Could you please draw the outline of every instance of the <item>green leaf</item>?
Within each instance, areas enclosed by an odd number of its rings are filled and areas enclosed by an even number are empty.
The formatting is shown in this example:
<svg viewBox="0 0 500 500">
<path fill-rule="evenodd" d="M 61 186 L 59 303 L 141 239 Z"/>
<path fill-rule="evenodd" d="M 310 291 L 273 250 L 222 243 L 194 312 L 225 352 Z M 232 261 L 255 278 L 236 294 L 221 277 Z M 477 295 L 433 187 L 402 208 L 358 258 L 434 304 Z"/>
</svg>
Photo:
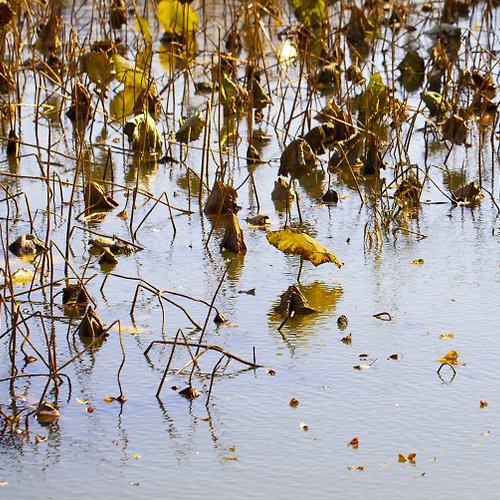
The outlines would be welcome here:
<svg viewBox="0 0 500 500">
<path fill-rule="evenodd" d="M 415 92 L 422 84 L 425 77 L 425 64 L 424 60 L 417 52 L 409 51 L 398 66 L 401 73 L 401 83 L 408 92 Z"/>
</svg>

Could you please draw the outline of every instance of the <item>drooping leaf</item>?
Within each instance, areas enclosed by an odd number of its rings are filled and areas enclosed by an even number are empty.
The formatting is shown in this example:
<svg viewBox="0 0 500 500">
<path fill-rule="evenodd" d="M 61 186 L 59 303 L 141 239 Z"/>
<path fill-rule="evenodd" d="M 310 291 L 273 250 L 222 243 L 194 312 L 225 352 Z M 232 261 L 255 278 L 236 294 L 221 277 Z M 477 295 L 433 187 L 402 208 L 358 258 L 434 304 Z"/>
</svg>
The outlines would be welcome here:
<svg viewBox="0 0 500 500">
<path fill-rule="evenodd" d="M 89 77 L 91 81 L 101 87 L 105 87 L 115 78 L 115 73 L 112 61 L 107 53 L 103 51 L 91 51 L 82 55 L 80 59 L 80 64 L 82 69 Z"/>
<path fill-rule="evenodd" d="M 127 136 L 132 147 L 135 151 L 144 152 L 160 152 L 162 149 L 163 141 L 157 129 L 154 119 L 147 113 L 142 113 L 126 123 L 124 127 L 124 132 Z"/>
<path fill-rule="evenodd" d="M 437 92 L 431 91 L 426 91 L 421 94 L 422 99 L 428 109 L 431 116 L 440 117 L 442 116 L 451 109 L 451 106 L 447 99 L 444 96 Z"/>
<path fill-rule="evenodd" d="M 195 112 L 186 118 L 182 123 L 179 129 L 175 135 L 177 141 L 183 143 L 187 144 L 192 141 L 197 140 L 200 136 L 206 123 L 201 112 Z"/>
<path fill-rule="evenodd" d="M 268 242 L 286 254 L 300 255 L 304 259 L 309 261 L 315 266 L 327 263 L 332 263 L 341 268 L 342 262 L 338 259 L 336 255 L 316 240 L 305 233 L 288 229 L 284 229 L 277 231 L 271 231 L 267 233 Z"/>
<path fill-rule="evenodd" d="M 280 160 L 280 167 L 278 173 L 279 176 L 291 176 L 291 178 L 299 178 L 313 171 L 316 166 L 316 158 L 308 142 L 304 138 L 299 138 L 292 141 L 287 145 L 282 154 Z"/>
<path fill-rule="evenodd" d="M 226 230 L 222 241 L 220 245 L 221 250 L 224 249 L 228 251 L 241 254 L 245 254 L 247 250 L 246 243 L 245 245 L 244 235 L 242 230 L 237 216 L 231 213 L 226 220 Z"/>
<path fill-rule="evenodd" d="M 149 22 L 147 19 L 137 15 L 134 20 L 134 25 L 137 30 L 141 33 L 147 43 L 151 43 L 152 39 L 149 26 Z"/>
<path fill-rule="evenodd" d="M 397 67 L 401 73 L 401 82 L 407 91 L 412 92 L 416 91 L 423 83 L 425 76 L 425 64 L 424 60 L 417 52 L 409 51 Z"/>
<path fill-rule="evenodd" d="M 115 75 L 116 80 L 125 85 L 125 87 L 131 87 L 137 89 L 137 95 L 142 90 L 148 90 L 154 93 L 155 91 L 154 79 L 150 78 L 138 65 L 137 63 L 128 60 L 116 52 L 112 57 L 113 64 L 116 76 Z"/>
<path fill-rule="evenodd" d="M 166 33 L 181 34 L 186 34 L 190 32 L 196 32 L 198 28 L 198 16 L 189 3 L 182 2 L 177 0 L 163 0 L 158 4 L 157 15 Z"/>
<path fill-rule="evenodd" d="M 290 0 L 290 3 L 298 20 L 306 27 L 316 29 L 321 27 L 327 20 L 327 8 L 324 0 Z"/>
</svg>

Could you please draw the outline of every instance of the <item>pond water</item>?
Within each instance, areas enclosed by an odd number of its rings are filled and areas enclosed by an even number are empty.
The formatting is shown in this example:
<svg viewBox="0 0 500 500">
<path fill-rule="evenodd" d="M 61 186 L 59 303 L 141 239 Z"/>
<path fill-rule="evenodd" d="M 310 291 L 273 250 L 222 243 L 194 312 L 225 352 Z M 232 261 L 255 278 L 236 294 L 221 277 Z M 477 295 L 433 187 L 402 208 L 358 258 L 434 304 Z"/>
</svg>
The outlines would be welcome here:
<svg viewBox="0 0 500 500">
<path fill-rule="evenodd" d="M 90 278 L 86 286 L 105 325 L 120 321 L 101 345 L 88 350 L 76 332 L 80 319 L 66 317 L 61 298 L 62 283 L 11 299 L 8 287 L 2 291 L 0 345 L 0 410 L 7 416 L 22 411 L 18 434 L 4 428 L 0 436 L 0 498 L 167 498 L 444 498 L 499 497 L 500 477 L 495 472 L 500 455 L 498 337 L 500 314 L 500 224 L 498 217 L 498 135 L 481 143 L 474 123 L 469 147 L 455 146 L 445 164 L 448 148 L 424 134 L 427 112 L 420 110 L 407 154 L 432 179 L 424 184 L 421 207 L 413 218 L 397 219 L 379 243 L 367 244 L 364 227 L 372 228 L 377 200 L 362 204 L 355 185 L 334 174 L 331 180 L 341 199 L 336 205 L 319 203 L 329 178 L 321 172 L 296 182 L 306 231 L 338 255 L 344 266 L 303 264 L 299 287 L 318 314 L 292 318 L 279 330 L 283 317 L 274 310 L 287 288 L 297 283 L 301 257 L 283 254 L 267 242 L 266 231 L 284 228 L 285 212 L 270 199 L 284 140 L 284 125 L 293 113 L 288 140 L 301 134 L 303 109 L 310 105 L 314 115 L 328 99 L 316 93 L 310 103 L 298 61 L 282 72 L 278 67 L 269 68 L 274 105 L 264 112 L 262 127 L 272 138 L 260 151 L 266 163 L 247 167 L 248 120 L 241 118 L 238 142 L 224 151 L 217 133 L 220 115 L 214 106 L 208 176 L 210 188 L 221 159 L 227 163 L 226 179 L 238 188 L 239 217 L 248 250 L 245 256 L 219 251 L 224 231 L 203 214 L 198 199 L 199 182 L 187 170 L 200 174 L 203 137 L 187 148 L 172 144 L 170 154 L 181 163 L 164 163 L 148 168 L 134 162 L 119 124 L 110 124 L 105 132 L 100 111 L 83 147 L 95 178 L 102 178 L 111 158 L 117 208 L 99 222 L 86 222 L 77 216 L 85 211 L 82 189 L 77 189 L 70 214 L 69 207 L 79 142 L 73 140 L 71 122 L 62 114 L 62 124 L 37 117 L 37 103 L 58 90 L 25 69 L 19 77 L 24 86 L 20 123 L 22 146 L 18 163 L 3 161 L 0 174 L 3 192 L 27 194 L 29 212 L 23 195 L 0 203 L 1 268 L 14 270 L 31 266 L 4 250 L 18 235 L 31 232 L 30 213 L 34 233 L 53 242 L 53 270 L 42 278 L 45 284 L 64 278 L 67 220 L 71 219 L 70 275 Z M 167 69 L 156 52 L 152 68 L 159 89 L 173 81 L 162 98 L 163 114 L 158 127 L 166 140 L 183 113 L 206 107 L 207 98 L 193 93 L 193 79 L 201 80 L 218 39 L 216 20 L 220 20 L 223 35 L 232 20 L 221 15 L 227 5 L 206 3 L 199 56 L 190 76 L 175 68 Z M 180 309 L 153 294 L 140 289 L 131 315 L 139 278 L 143 284 L 205 300 L 205 304 L 169 294 L 163 295 L 183 306 L 195 322 L 203 327 L 211 300 L 229 321 L 217 327 L 211 310 L 203 339 L 251 362 L 254 350 L 259 369 L 249 369 L 234 360 L 216 374 L 208 403 L 211 373 L 221 353 L 204 354 L 192 383 L 202 396 L 190 401 L 177 394 L 188 384 L 190 369 L 176 373 L 190 358 L 186 351 L 178 348 L 159 399 L 155 396 L 171 351 L 169 345 L 156 345 L 144 356 L 152 340 L 172 340 L 179 328 L 195 344 L 201 333 Z M 47 427 L 39 424 L 32 413 L 43 392 L 47 377 L 20 377 L 11 383 L 12 303 L 18 304 L 23 318 L 40 313 L 27 321 L 31 341 L 23 349 L 38 358 L 32 347 L 47 356 L 46 335 L 53 334 L 59 367 L 74 358 L 61 372 L 68 376 L 58 390 L 59 420 Z M 144 250 L 119 257 L 118 265 L 107 274 L 88 250 L 91 231 L 133 241 Z M 478 180 L 480 169 L 483 186 L 492 194 L 473 206 L 453 205 L 445 195 L 464 181 Z M 17 376 L 48 373 L 41 360 L 25 365 L 19 346 L 26 331 L 21 324 L 16 347 Z M 477 27 L 475 48 L 500 50 L 497 32 Z M 244 221 L 259 210 L 271 218 L 270 228 L 257 228 Z M 461 27 L 481 25 L 485 6 L 478 3 Z M 438 370 L 440 358 L 452 349 L 459 353 L 459 365 Z M 84 3 L 73 22 L 87 27 L 93 6 Z M 391 148 L 382 178 L 394 179 L 395 153 Z M 153 202 L 165 192 L 174 208 L 175 234 L 167 206 Z M 261 21 L 277 48 L 280 25 Z M 134 58 L 138 36 L 130 25 L 128 58 Z M 119 378 L 127 402 L 104 400 L 120 394 L 116 375 L 124 359 Z M 378 184 L 374 180 L 358 181 L 364 197 Z M 390 82 L 379 51 L 372 62 Z M 404 44 L 396 45 L 394 68 L 404 56 Z M 417 91 L 408 97 L 408 105 L 415 111 L 420 99 Z M 347 329 L 339 330 L 336 319 L 343 314 L 349 319 Z M 132 211 L 135 184 L 154 198 L 139 194 Z M 70 184 L 45 183 L 55 173 Z M 69 6 L 63 20 L 63 32 L 69 37 Z M 16 293 L 28 292 L 30 284 L 13 286 Z M 416 453 L 415 459 L 401 463 L 398 456 Z M 291 206 L 292 223 L 299 223 L 296 205 Z M 373 317 L 380 312 L 390 313 L 390 322 Z M 419 34 L 431 22 L 417 20 Z M 116 216 L 123 208 L 130 214 L 126 221 Z M 102 33 L 98 27 L 88 40 L 96 41 Z M 283 17 L 295 23 L 287 5 Z M 45 399 L 56 401 L 52 388 Z M 492 73 L 498 85 L 498 63 Z M 422 49 L 431 43 L 422 35 Z M 113 84 L 104 104 L 114 95 Z M 359 447 L 348 445 L 357 436 Z"/>
</svg>

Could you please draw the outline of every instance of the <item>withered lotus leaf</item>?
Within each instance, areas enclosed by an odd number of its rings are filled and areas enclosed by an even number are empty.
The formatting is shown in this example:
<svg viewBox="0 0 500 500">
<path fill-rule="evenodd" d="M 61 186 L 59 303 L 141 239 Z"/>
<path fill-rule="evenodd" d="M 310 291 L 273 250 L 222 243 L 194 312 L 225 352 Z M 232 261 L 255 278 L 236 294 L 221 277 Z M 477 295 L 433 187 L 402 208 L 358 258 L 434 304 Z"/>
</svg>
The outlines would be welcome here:
<svg viewBox="0 0 500 500">
<path fill-rule="evenodd" d="M 205 215 L 232 214 L 236 213 L 240 208 L 236 202 L 238 194 L 236 190 L 222 181 L 216 180 L 208 197 L 205 204 L 204 211 Z"/>
</svg>

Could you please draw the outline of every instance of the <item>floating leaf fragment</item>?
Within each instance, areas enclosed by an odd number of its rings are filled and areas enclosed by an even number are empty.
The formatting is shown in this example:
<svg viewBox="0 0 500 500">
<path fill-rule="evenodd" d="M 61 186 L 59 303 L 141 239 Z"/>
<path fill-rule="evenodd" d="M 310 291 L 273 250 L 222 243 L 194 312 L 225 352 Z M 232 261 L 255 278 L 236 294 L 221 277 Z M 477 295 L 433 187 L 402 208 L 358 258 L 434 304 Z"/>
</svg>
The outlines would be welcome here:
<svg viewBox="0 0 500 500">
<path fill-rule="evenodd" d="M 399 454 L 398 457 L 398 461 L 402 463 L 408 462 L 412 464 L 413 466 L 416 462 L 416 454 L 414 453 L 410 453 L 410 454 L 406 456 L 402 454 Z"/>
<path fill-rule="evenodd" d="M 91 406 L 89 406 L 86 408 L 86 412 L 89 413 L 93 413 L 95 410 L 95 408 Z"/>
<path fill-rule="evenodd" d="M 423 265 L 425 262 L 423 258 L 415 258 L 417 259 L 413 259 L 412 262 L 413 265 Z"/>
<path fill-rule="evenodd" d="M 367 468 L 366 467 L 365 465 L 351 465 L 353 466 L 348 466 L 347 469 L 349 471 L 353 471 L 357 470 L 359 471 L 363 471 Z"/>
<path fill-rule="evenodd" d="M 138 460 L 142 458 L 142 456 L 140 454 L 136 453 L 133 454 L 133 459 Z"/>
<path fill-rule="evenodd" d="M 112 396 L 107 396 L 103 398 L 103 401 L 108 404 L 110 404 L 115 401 L 116 401 L 116 397 Z"/>
<path fill-rule="evenodd" d="M 353 448 L 354 449 L 358 449 L 359 445 L 359 438 L 357 437 L 353 437 L 348 444 L 348 446 Z"/>
<path fill-rule="evenodd" d="M 35 444 L 38 444 L 44 442 L 48 440 L 48 436 L 46 435 L 44 436 L 37 434 L 35 436 Z"/>
<path fill-rule="evenodd" d="M 438 361 L 443 364 L 448 364 L 453 365 L 464 364 L 458 362 L 458 358 L 459 356 L 458 352 L 454 350 L 451 350 L 438 360 Z"/>
<path fill-rule="evenodd" d="M 455 338 L 455 334 L 453 333 L 442 333 L 444 334 L 440 334 L 439 337 L 440 340 L 451 339 Z"/>
<path fill-rule="evenodd" d="M 351 345 L 352 343 L 352 333 L 349 333 L 349 334 L 341 339 L 341 342 L 347 345 Z"/>
<path fill-rule="evenodd" d="M 489 403 L 488 402 L 487 400 L 480 400 L 480 408 L 482 409 L 487 407 Z"/>
<path fill-rule="evenodd" d="M 309 429 L 309 425 L 303 422 L 302 421 L 299 425 L 300 430 L 304 431 L 308 431 Z"/>
<path fill-rule="evenodd" d="M 87 400 L 83 400 L 76 398 L 76 402 L 81 405 L 88 405 L 89 403 L 89 401 Z"/>
<path fill-rule="evenodd" d="M 293 408 L 295 408 L 299 406 L 299 400 L 296 398 L 292 398 L 289 402 L 289 406 Z"/>
<path fill-rule="evenodd" d="M 257 215 L 250 217 L 248 217 L 245 219 L 248 224 L 252 226 L 261 227 L 266 226 L 271 224 L 271 220 L 268 215 L 264 214 L 257 214 Z"/>
</svg>

